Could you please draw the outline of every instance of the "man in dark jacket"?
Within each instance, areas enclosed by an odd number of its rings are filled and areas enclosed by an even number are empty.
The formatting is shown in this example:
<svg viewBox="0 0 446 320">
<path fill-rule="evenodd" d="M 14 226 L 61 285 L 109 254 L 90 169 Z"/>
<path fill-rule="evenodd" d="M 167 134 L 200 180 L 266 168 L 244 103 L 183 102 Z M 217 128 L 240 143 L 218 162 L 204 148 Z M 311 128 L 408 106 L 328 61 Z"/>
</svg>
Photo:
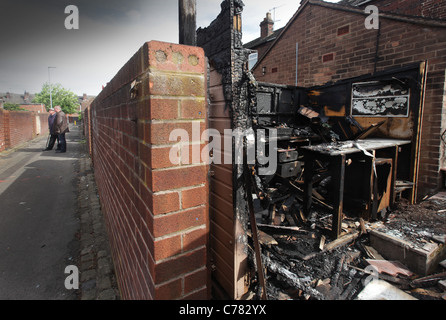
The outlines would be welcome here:
<svg viewBox="0 0 446 320">
<path fill-rule="evenodd" d="M 56 113 L 53 107 L 50 109 L 49 110 L 50 115 L 48 118 L 48 122 L 50 137 L 47 147 L 42 151 L 47 151 L 52 150 L 57 139 L 58 142 L 57 145 L 57 150 L 61 149 L 60 148 L 60 146 L 58 136 L 54 131 L 54 122 L 56 117 Z"/>
<path fill-rule="evenodd" d="M 53 126 L 54 130 L 54 133 L 58 135 L 59 142 L 60 146 L 60 150 L 56 150 L 56 153 L 65 153 L 66 151 L 67 146 L 66 144 L 65 133 L 69 132 L 68 123 L 67 118 L 64 112 L 62 111 L 60 106 L 55 106 L 54 108 L 56 112 L 56 115 Z"/>
</svg>

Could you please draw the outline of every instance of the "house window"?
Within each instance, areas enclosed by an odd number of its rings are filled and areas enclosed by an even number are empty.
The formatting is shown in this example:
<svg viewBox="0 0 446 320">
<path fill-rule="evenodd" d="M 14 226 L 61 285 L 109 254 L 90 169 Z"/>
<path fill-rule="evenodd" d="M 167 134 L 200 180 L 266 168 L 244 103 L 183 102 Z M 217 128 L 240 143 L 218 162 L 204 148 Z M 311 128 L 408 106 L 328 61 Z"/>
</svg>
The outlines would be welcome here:
<svg viewBox="0 0 446 320">
<path fill-rule="evenodd" d="M 249 59 L 248 62 L 248 67 L 250 71 L 254 66 L 256 63 L 258 59 L 258 53 L 256 52 L 254 52 L 250 54 L 248 58 Z"/>
<path fill-rule="evenodd" d="M 274 73 L 278 72 L 278 68 L 277 67 L 273 67 L 275 68 L 272 68 L 272 73 Z"/>
<path fill-rule="evenodd" d="M 342 27 L 341 27 L 337 29 L 337 36 L 341 36 L 349 33 L 349 27 L 351 26 L 347 25 Z"/>
</svg>

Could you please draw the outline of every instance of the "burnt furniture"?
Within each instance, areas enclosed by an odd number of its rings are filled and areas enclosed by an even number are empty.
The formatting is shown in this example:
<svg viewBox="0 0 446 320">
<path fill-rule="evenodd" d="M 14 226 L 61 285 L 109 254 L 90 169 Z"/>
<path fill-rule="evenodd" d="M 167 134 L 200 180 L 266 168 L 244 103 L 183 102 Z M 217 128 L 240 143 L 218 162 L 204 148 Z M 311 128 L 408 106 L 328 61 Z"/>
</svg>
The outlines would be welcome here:
<svg viewBox="0 0 446 320">
<path fill-rule="evenodd" d="M 332 222 L 332 237 L 336 239 L 340 236 L 344 201 L 344 194 L 346 166 L 353 163 L 358 164 L 362 167 L 362 176 L 367 178 L 362 180 L 358 186 L 365 190 L 366 208 L 365 214 L 367 218 L 371 218 L 376 217 L 377 210 L 387 205 L 392 205 L 395 198 L 395 189 L 399 146 L 411 144 L 411 141 L 405 140 L 383 139 L 368 139 L 366 140 L 360 140 L 328 143 L 312 146 L 305 146 L 301 148 L 304 153 L 304 215 L 308 217 L 311 211 L 313 190 L 313 179 L 315 166 L 318 160 L 329 162 L 329 169 L 331 173 L 331 202 L 333 215 Z M 377 178 L 380 165 L 390 165 L 390 178 L 385 177 L 384 185 L 386 195 L 384 199 L 378 199 L 377 194 L 377 188 L 379 182 Z M 387 155 L 384 159 L 381 154 Z M 377 153 L 381 156 L 376 158 Z"/>
</svg>

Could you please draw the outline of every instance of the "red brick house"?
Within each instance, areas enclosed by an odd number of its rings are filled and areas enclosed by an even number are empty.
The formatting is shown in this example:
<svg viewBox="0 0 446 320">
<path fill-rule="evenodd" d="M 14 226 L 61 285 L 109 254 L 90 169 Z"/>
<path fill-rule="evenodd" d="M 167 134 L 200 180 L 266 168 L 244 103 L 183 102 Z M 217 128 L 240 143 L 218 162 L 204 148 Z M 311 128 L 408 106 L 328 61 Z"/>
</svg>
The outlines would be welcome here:
<svg viewBox="0 0 446 320">
<path fill-rule="evenodd" d="M 394 0 L 345 0 L 335 4 L 317 0 L 306 0 L 271 44 L 259 57 L 253 69 L 253 74 L 258 81 L 283 84 L 308 88 L 359 76 L 405 66 L 412 63 L 427 62 L 427 75 L 423 102 L 424 104 L 420 129 L 419 169 L 418 174 L 418 199 L 437 191 L 443 184 L 440 172 L 446 165 L 445 146 L 443 142 L 443 134 L 446 128 L 446 96 L 445 92 L 446 46 L 446 2 L 439 0 Z M 368 5 L 375 5 L 379 10 L 379 29 L 366 29 L 365 19 L 370 16 L 364 9 Z"/>
<path fill-rule="evenodd" d="M 244 45 L 244 47 L 255 51 L 254 56 L 254 64 L 256 60 L 257 62 L 258 57 L 261 57 L 281 32 L 283 28 L 277 29 L 279 30 L 274 30 L 274 22 L 271 17 L 271 13 L 267 13 L 266 17 L 264 19 L 260 24 L 260 37 L 249 42 Z M 252 56 L 250 56 L 250 66 L 253 66 L 253 64 L 251 65 Z"/>
</svg>

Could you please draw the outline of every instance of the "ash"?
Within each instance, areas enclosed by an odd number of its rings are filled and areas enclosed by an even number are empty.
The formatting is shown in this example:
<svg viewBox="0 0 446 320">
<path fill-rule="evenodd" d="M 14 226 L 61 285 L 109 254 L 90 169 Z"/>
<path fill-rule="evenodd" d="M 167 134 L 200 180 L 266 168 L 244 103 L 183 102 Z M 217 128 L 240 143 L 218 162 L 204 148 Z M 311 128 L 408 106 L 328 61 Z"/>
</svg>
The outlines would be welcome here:
<svg viewBox="0 0 446 320">
<path fill-rule="evenodd" d="M 429 199 L 413 206 L 404 199 L 400 199 L 383 220 L 361 223 L 357 217 L 344 216 L 341 237 L 335 241 L 328 237 L 331 216 L 322 210 L 313 212 L 313 225 L 303 224 L 290 226 L 285 219 L 280 226 L 271 226 L 258 219 L 263 265 L 265 271 L 267 296 L 269 300 L 354 300 L 364 288 L 370 276 L 368 259 L 376 259 L 377 252 L 373 254 L 368 232 L 373 229 L 416 242 L 421 246 L 445 237 L 446 207 L 446 200 Z M 444 300 L 444 290 L 437 281 L 445 278 L 444 271 L 439 265 L 438 279 L 433 275 L 435 281 L 423 282 L 423 278 L 416 274 L 412 276 L 380 274 L 379 278 L 387 281 L 398 288 L 421 300 Z M 260 287 L 257 281 L 255 261 L 250 260 L 253 264 L 252 285 L 253 292 L 260 292 Z M 251 238 L 249 238 L 251 248 L 253 248 Z"/>
</svg>

